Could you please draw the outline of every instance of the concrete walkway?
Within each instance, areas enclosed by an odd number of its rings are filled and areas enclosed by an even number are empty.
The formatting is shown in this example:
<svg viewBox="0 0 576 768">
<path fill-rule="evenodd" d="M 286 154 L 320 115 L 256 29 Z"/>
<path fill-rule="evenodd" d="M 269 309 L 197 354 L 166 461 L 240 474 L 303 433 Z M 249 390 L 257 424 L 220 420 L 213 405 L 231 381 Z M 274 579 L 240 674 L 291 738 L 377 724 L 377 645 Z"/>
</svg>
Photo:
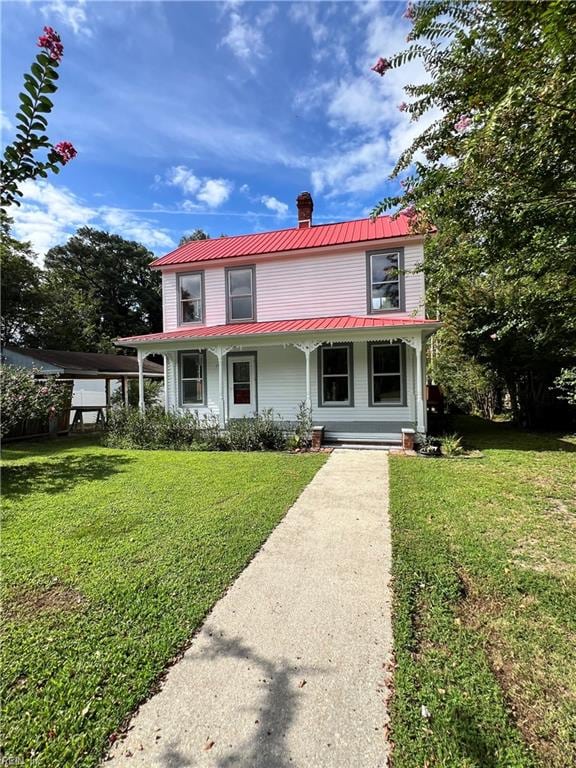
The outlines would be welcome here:
<svg viewBox="0 0 576 768">
<path fill-rule="evenodd" d="M 222 768 L 383 768 L 387 765 L 385 664 L 389 663 L 392 643 L 389 576 L 390 548 L 388 517 L 388 460 L 386 452 L 337 450 L 333 453 L 244 572 L 214 608 L 183 658 L 170 670 L 161 691 L 141 707 L 132 722 L 127 739 L 117 742 L 106 765 L 172 768 L 207 766 Z"/>
</svg>

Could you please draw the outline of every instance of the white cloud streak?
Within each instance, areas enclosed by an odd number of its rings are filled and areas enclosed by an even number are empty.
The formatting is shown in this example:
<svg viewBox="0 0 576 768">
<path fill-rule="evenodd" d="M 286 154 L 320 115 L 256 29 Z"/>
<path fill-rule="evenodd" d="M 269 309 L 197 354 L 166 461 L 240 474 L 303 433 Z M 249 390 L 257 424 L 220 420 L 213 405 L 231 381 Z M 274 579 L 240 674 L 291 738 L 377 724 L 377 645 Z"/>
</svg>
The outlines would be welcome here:
<svg viewBox="0 0 576 768">
<path fill-rule="evenodd" d="M 289 206 L 285 203 L 279 200 L 275 196 L 263 195 L 260 199 L 264 206 L 270 210 L 274 212 L 280 217 L 284 217 L 288 214 Z"/>
<path fill-rule="evenodd" d="M 127 238 L 136 240 L 153 250 L 171 249 L 175 244 L 168 232 L 150 220 L 141 218 L 133 212 L 111 206 L 101 207 L 94 207 L 86 205 L 71 191 L 63 187 L 57 187 L 46 181 L 35 181 L 27 180 L 22 185 L 23 196 L 21 206 L 15 207 L 11 214 L 13 221 L 12 229 L 16 238 L 22 241 L 30 241 L 42 265 L 44 255 L 50 248 L 63 243 L 80 227 L 87 225 L 105 229 Z"/>
<path fill-rule="evenodd" d="M 40 8 L 42 14 L 49 24 L 55 26 L 58 20 L 72 30 L 78 36 L 83 35 L 87 37 L 92 37 L 92 31 L 88 24 L 88 20 L 85 0 L 53 0 Z"/>
<path fill-rule="evenodd" d="M 193 210 L 204 205 L 210 208 L 217 208 L 229 199 L 234 186 L 230 180 L 222 178 L 197 177 L 192 169 L 184 165 L 178 165 L 170 168 L 165 175 L 165 183 L 169 186 L 178 187 L 184 194 L 194 198 L 185 200 L 183 204 L 186 209 Z M 157 176 L 155 180 L 157 184 L 163 180 Z"/>
</svg>

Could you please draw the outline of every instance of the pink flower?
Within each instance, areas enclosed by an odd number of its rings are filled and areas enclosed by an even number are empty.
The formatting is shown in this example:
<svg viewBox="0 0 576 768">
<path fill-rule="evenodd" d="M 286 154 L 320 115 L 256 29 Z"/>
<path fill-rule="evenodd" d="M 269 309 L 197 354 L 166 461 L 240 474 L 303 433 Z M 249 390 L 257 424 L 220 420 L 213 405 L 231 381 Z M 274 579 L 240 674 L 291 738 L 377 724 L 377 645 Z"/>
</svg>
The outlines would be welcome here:
<svg viewBox="0 0 576 768">
<path fill-rule="evenodd" d="M 375 72 L 381 76 L 383 76 L 387 70 L 389 70 L 392 66 L 391 62 L 387 59 L 380 57 L 376 63 L 371 69 L 371 70 Z"/>
<path fill-rule="evenodd" d="M 60 156 L 63 166 L 77 155 L 77 151 L 71 143 L 67 141 L 62 141 L 57 144 L 54 147 L 55 152 Z"/>
<path fill-rule="evenodd" d="M 52 27 L 44 26 L 44 34 L 39 37 L 37 43 L 38 47 L 44 48 L 49 54 L 51 59 L 59 63 L 62 58 L 64 49 L 59 35 Z"/>
<path fill-rule="evenodd" d="M 41 394 L 44 395 L 48 393 L 48 387 L 42 387 L 40 391 Z"/>
<path fill-rule="evenodd" d="M 460 133 L 465 131 L 472 123 L 471 117 L 465 115 L 461 115 L 459 119 L 454 126 L 454 130 Z"/>
<path fill-rule="evenodd" d="M 414 218 L 416 216 L 417 212 L 415 207 L 414 204 L 410 204 L 405 208 L 403 212 L 406 217 L 410 219 Z"/>
<path fill-rule="evenodd" d="M 402 112 L 406 112 L 408 110 L 408 106 L 406 102 L 401 102 L 398 106 L 398 110 Z"/>
<path fill-rule="evenodd" d="M 413 4 L 410 2 L 408 2 L 403 17 L 410 20 L 414 20 L 415 16 L 415 10 Z"/>
</svg>

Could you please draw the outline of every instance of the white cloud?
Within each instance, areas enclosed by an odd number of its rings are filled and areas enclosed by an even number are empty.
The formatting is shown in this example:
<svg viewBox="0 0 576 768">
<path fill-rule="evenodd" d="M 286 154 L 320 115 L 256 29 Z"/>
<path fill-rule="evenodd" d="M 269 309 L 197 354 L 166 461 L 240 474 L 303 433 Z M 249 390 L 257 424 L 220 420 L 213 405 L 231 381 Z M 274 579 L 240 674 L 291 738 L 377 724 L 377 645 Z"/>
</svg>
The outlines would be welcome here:
<svg viewBox="0 0 576 768">
<path fill-rule="evenodd" d="M 8 117 L 3 110 L 0 110 L 0 129 L 3 131 L 11 131 L 14 127 L 11 121 Z"/>
<path fill-rule="evenodd" d="M 417 123 L 411 122 L 409 114 L 398 109 L 401 102 L 409 100 L 404 89 L 407 83 L 423 83 L 429 78 L 420 61 L 416 59 L 399 68 L 390 70 L 381 78 L 369 69 L 380 56 L 390 57 L 403 47 L 410 24 L 405 20 L 388 14 L 382 3 L 371 3 L 369 7 L 359 3 L 353 22 L 365 30 L 360 48 L 362 53 L 353 66 L 338 69 L 344 75 L 331 80 L 319 79 L 317 72 L 312 76 L 310 86 L 296 94 L 294 105 L 308 112 L 319 110 L 327 117 L 331 128 L 339 132 L 343 138 L 322 156 L 307 158 L 314 190 L 332 196 L 373 191 L 383 184 L 402 152 L 410 146 L 413 140 L 440 115 L 433 110 Z M 307 12 L 299 5 L 292 13 L 293 18 L 304 20 L 309 24 L 314 15 Z"/>
<path fill-rule="evenodd" d="M 182 205 L 187 210 L 194 210 L 201 209 L 203 205 L 212 208 L 218 207 L 228 200 L 233 189 L 233 183 L 229 180 L 221 178 L 197 177 L 191 168 L 184 165 L 172 166 L 165 174 L 165 183 L 170 186 L 178 187 L 183 193 L 194 198 L 185 200 Z M 155 183 L 161 183 L 161 177 L 155 175 Z"/>
<path fill-rule="evenodd" d="M 360 141 L 351 145 L 343 151 L 339 149 L 321 158 L 310 159 L 311 177 L 314 193 L 324 192 L 330 196 L 354 193 L 370 192 L 378 188 L 384 181 L 391 171 L 393 166 L 393 161 L 390 154 L 390 145 L 387 138 L 382 137 L 367 141 Z"/>
<path fill-rule="evenodd" d="M 84 35 L 88 37 L 92 37 L 92 31 L 88 25 L 88 20 L 85 8 L 86 6 L 85 0 L 53 0 L 40 8 L 43 16 L 54 26 L 56 26 L 54 19 L 57 19 L 67 26 L 71 28 L 75 35 Z"/>
<path fill-rule="evenodd" d="M 225 179 L 210 179 L 205 181 L 201 189 L 197 195 L 197 199 L 203 202 L 210 208 L 216 208 L 223 204 L 229 197 L 233 188 L 233 183 Z"/>
<path fill-rule="evenodd" d="M 229 12 L 229 26 L 228 33 L 222 38 L 222 44 L 228 46 L 235 56 L 245 63 L 249 70 L 254 72 L 254 59 L 262 59 L 268 53 L 264 38 L 265 27 L 272 21 L 276 13 L 275 5 L 266 5 L 263 10 L 251 18 L 241 12 L 241 3 L 227 3 L 225 7 Z"/>
<path fill-rule="evenodd" d="M 263 204 L 270 210 L 278 214 L 278 216 L 283 217 L 287 215 L 289 210 L 289 206 L 285 203 L 279 200 L 273 196 L 264 195 L 260 199 Z"/>
<path fill-rule="evenodd" d="M 167 184 L 171 186 L 178 186 L 184 193 L 193 195 L 200 189 L 202 182 L 194 174 L 192 170 L 183 165 L 173 167 L 168 171 L 166 176 Z M 154 180 L 159 181 L 160 177 L 156 176 Z"/>
<path fill-rule="evenodd" d="M 91 207 L 86 205 L 72 192 L 64 187 L 57 187 L 49 182 L 26 180 L 21 187 L 23 194 L 21 205 L 10 212 L 13 222 L 12 229 L 17 239 L 31 242 L 34 250 L 39 255 L 39 263 L 43 263 L 43 257 L 50 248 L 63 243 L 80 227 L 87 225 L 107 229 L 129 239 L 135 239 L 152 249 L 167 249 L 175 245 L 168 232 L 148 220 L 139 218 L 132 212 L 112 207 Z"/>
<path fill-rule="evenodd" d="M 129 211 L 112 207 L 100 209 L 99 216 L 107 228 L 127 239 L 136 240 L 151 249 L 169 249 L 176 245 L 168 233 L 151 222 L 139 218 Z"/>
</svg>

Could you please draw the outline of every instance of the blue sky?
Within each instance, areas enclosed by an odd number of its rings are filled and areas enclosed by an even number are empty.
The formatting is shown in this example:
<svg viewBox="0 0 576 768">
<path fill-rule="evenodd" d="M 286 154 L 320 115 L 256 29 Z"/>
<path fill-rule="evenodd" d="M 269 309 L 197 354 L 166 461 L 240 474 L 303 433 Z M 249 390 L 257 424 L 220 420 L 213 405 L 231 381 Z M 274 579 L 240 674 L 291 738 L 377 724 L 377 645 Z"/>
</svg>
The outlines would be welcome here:
<svg viewBox="0 0 576 768">
<path fill-rule="evenodd" d="M 22 79 L 37 51 L 35 44 L 44 24 L 52 25 L 62 36 L 65 51 L 48 132 L 52 141 L 69 140 L 78 148 L 78 157 L 46 183 L 26 183 L 24 204 L 14 215 L 16 237 L 31 240 L 40 255 L 87 223 L 140 241 L 159 255 L 174 247 L 182 234 L 202 226 L 212 237 L 293 226 L 295 219 L 295 196 L 305 188 L 314 194 L 316 223 L 363 217 L 379 199 L 396 187 L 386 180 L 400 152 L 419 131 L 398 108 L 406 82 L 422 80 L 418 64 L 379 77 L 369 70 L 379 55 L 390 55 L 403 47 L 410 23 L 403 18 L 405 3 L 195 2 L 22 0 L 2 3 L 2 119 L 4 140 L 9 140 Z"/>
</svg>

